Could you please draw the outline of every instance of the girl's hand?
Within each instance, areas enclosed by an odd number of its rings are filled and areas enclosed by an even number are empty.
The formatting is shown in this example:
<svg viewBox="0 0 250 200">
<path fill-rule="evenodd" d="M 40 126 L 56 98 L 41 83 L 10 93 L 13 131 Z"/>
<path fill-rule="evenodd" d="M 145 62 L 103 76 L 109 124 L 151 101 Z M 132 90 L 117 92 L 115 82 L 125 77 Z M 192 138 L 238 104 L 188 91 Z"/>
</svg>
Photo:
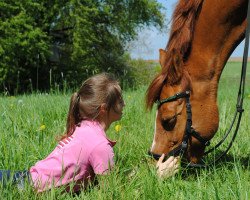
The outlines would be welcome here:
<svg viewBox="0 0 250 200">
<path fill-rule="evenodd" d="M 163 153 L 162 155 L 159 159 L 156 165 L 157 171 L 158 176 L 161 178 L 167 178 L 175 175 L 179 170 L 179 161 L 178 163 L 179 157 L 176 157 L 172 156 L 168 158 L 165 162 L 162 162 L 164 158 L 165 155 Z"/>
</svg>

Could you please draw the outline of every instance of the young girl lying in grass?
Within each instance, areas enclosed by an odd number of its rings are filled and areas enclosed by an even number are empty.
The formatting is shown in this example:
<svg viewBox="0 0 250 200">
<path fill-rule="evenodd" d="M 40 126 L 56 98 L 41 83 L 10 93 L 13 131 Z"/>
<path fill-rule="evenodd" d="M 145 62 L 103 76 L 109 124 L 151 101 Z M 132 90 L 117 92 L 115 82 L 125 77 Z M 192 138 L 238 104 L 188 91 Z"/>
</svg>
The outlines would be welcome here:
<svg viewBox="0 0 250 200">
<path fill-rule="evenodd" d="M 46 158 L 38 162 L 27 171 L 17 172 L 12 175 L 9 170 L 4 170 L 0 171 L 0 180 L 4 180 L 12 177 L 12 181 L 22 188 L 25 177 L 39 193 L 54 187 L 65 186 L 67 191 L 70 183 L 74 183 L 73 191 L 76 192 L 86 187 L 87 183 L 94 180 L 95 175 L 103 175 L 108 174 L 110 169 L 114 166 L 114 156 L 113 147 L 116 142 L 109 139 L 106 135 L 106 131 L 113 122 L 121 119 L 123 109 L 125 105 L 122 96 L 122 92 L 120 87 L 118 81 L 114 79 L 112 75 L 104 73 L 98 75 L 92 76 L 83 83 L 79 91 L 73 94 L 71 98 L 65 133 L 56 147 Z M 177 172 L 177 159 L 171 157 L 163 163 L 163 155 L 157 164 L 158 175 L 162 177 L 171 175 Z"/>
</svg>

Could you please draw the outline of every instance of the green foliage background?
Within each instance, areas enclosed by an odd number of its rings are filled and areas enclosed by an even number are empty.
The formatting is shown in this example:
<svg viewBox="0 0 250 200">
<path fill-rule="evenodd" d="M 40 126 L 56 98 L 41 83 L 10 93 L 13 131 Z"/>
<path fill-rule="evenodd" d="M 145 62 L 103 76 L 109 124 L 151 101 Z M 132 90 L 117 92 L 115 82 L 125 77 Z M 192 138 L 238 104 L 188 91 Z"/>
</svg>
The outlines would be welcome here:
<svg viewBox="0 0 250 200">
<path fill-rule="evenodd" d="M 34 90 L 45 90 L 52 87 L 52 83 L 57 83 L 59 87 L 67 84 L 68 87 L 78 86 L 86 77 L 101 72 L 111 72 L 117 75 L 122 81 L 127 80 L 131 84 L 133 79 L 131 72 L 131 66 L 128 61 L 130 56 L 126 54 L 126 44 L 130 41 L 136 38 L 137 34 L 142 27 L 149 26 L 163 27 L 164 23 L 163 7 L 155 0 L 122 0 L 118 1 L 114 0 L 62 0 L 40 1 L 24 0 L 20 1 L 8 0 L 2 0 L 0 6 L 0 91 L 8 93 L 31 92 Z"/>
</svg>

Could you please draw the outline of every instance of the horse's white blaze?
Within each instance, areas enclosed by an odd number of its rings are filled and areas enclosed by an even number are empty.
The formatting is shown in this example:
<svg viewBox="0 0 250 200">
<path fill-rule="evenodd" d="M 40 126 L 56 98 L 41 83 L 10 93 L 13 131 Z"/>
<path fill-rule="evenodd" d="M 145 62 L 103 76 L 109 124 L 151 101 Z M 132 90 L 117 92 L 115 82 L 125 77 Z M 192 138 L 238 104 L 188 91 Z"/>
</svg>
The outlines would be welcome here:
<svg viewBox="0 0 250 200">
<path fill-rule="evenodd" d="M 151 152 L 152 152 L 156 144 L 155 140 L 156 134 L 156 121 L 158 113 L 158 109 L 156 112 L 155 122 L 154 133 L 154 137 L 153 142 L 151 148 Z"/>
</svg>

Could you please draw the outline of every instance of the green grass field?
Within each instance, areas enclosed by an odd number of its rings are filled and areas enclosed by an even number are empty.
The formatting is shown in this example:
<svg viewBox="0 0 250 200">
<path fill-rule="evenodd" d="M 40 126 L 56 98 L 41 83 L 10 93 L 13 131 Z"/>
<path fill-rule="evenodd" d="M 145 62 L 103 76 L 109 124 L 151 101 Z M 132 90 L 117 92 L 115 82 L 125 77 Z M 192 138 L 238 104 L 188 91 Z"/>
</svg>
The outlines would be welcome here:
<svg viewBox="0 0 250 200">
<path fill-rule="evenodd" d="M 116 166 L 110 176 L 101 177 L 99 186 L 93 186 L 78 195 L 73 195 L 69 193 L 64 193 L 59 189 L 53 189 L 40 195 L 33 192 L 32 187 L 27 185 L 24 191 L 19 191 L 14 187 L 9 184 L 4 189 L 0 183 L 0 199 L 105 199 L 208 199 L 250 199 L 250 173 L 249 169 L 250 135 L 250 69 L 248 69 L 244 105 L 245 113 L 244 111 L 239 132 L 236 140 L 225 159 L 213 167 L 208 169 L 194 170 L 183 170 L 176 176 L 164 181 L 159 180 L 156 175 L 154 167 L 147 156 L 147 152 L 150 147 L 153 138 L 154 118 L 155 114 L 153 110 L 151 113 L 145 111 L 145 95 L 146 87 L 133 91 L 124 91 L 124 97 L 126 104 L 122 120 L 113 124 L 108 131 L 109 137 L 118 141 L 114 149 L 116 156 Z M 68 109 L 70 94 L 62 94 L 54 93 L 52 94 L 36 94 L 11 97 L 0 97 L 0 169 L 22 170 L 27 169 L 39 160 L 44 158 L 53 150 L 57 143 L 55 138 L 64 131 L 66 116 Z M 212 143 L 218 141 L 228 127 L 233 115 L 235 108 L 240 75 L 240 63 L 234 62 L 230 62 L 223 72 L 220 83 L 218 100 L 220 111 L 220 128 Z M 118 124 L 122 126 L 121 130 L 117 133 L 114 127 Z M 223 145 L 222 150 L 226 147 Z"/>
</svg>

